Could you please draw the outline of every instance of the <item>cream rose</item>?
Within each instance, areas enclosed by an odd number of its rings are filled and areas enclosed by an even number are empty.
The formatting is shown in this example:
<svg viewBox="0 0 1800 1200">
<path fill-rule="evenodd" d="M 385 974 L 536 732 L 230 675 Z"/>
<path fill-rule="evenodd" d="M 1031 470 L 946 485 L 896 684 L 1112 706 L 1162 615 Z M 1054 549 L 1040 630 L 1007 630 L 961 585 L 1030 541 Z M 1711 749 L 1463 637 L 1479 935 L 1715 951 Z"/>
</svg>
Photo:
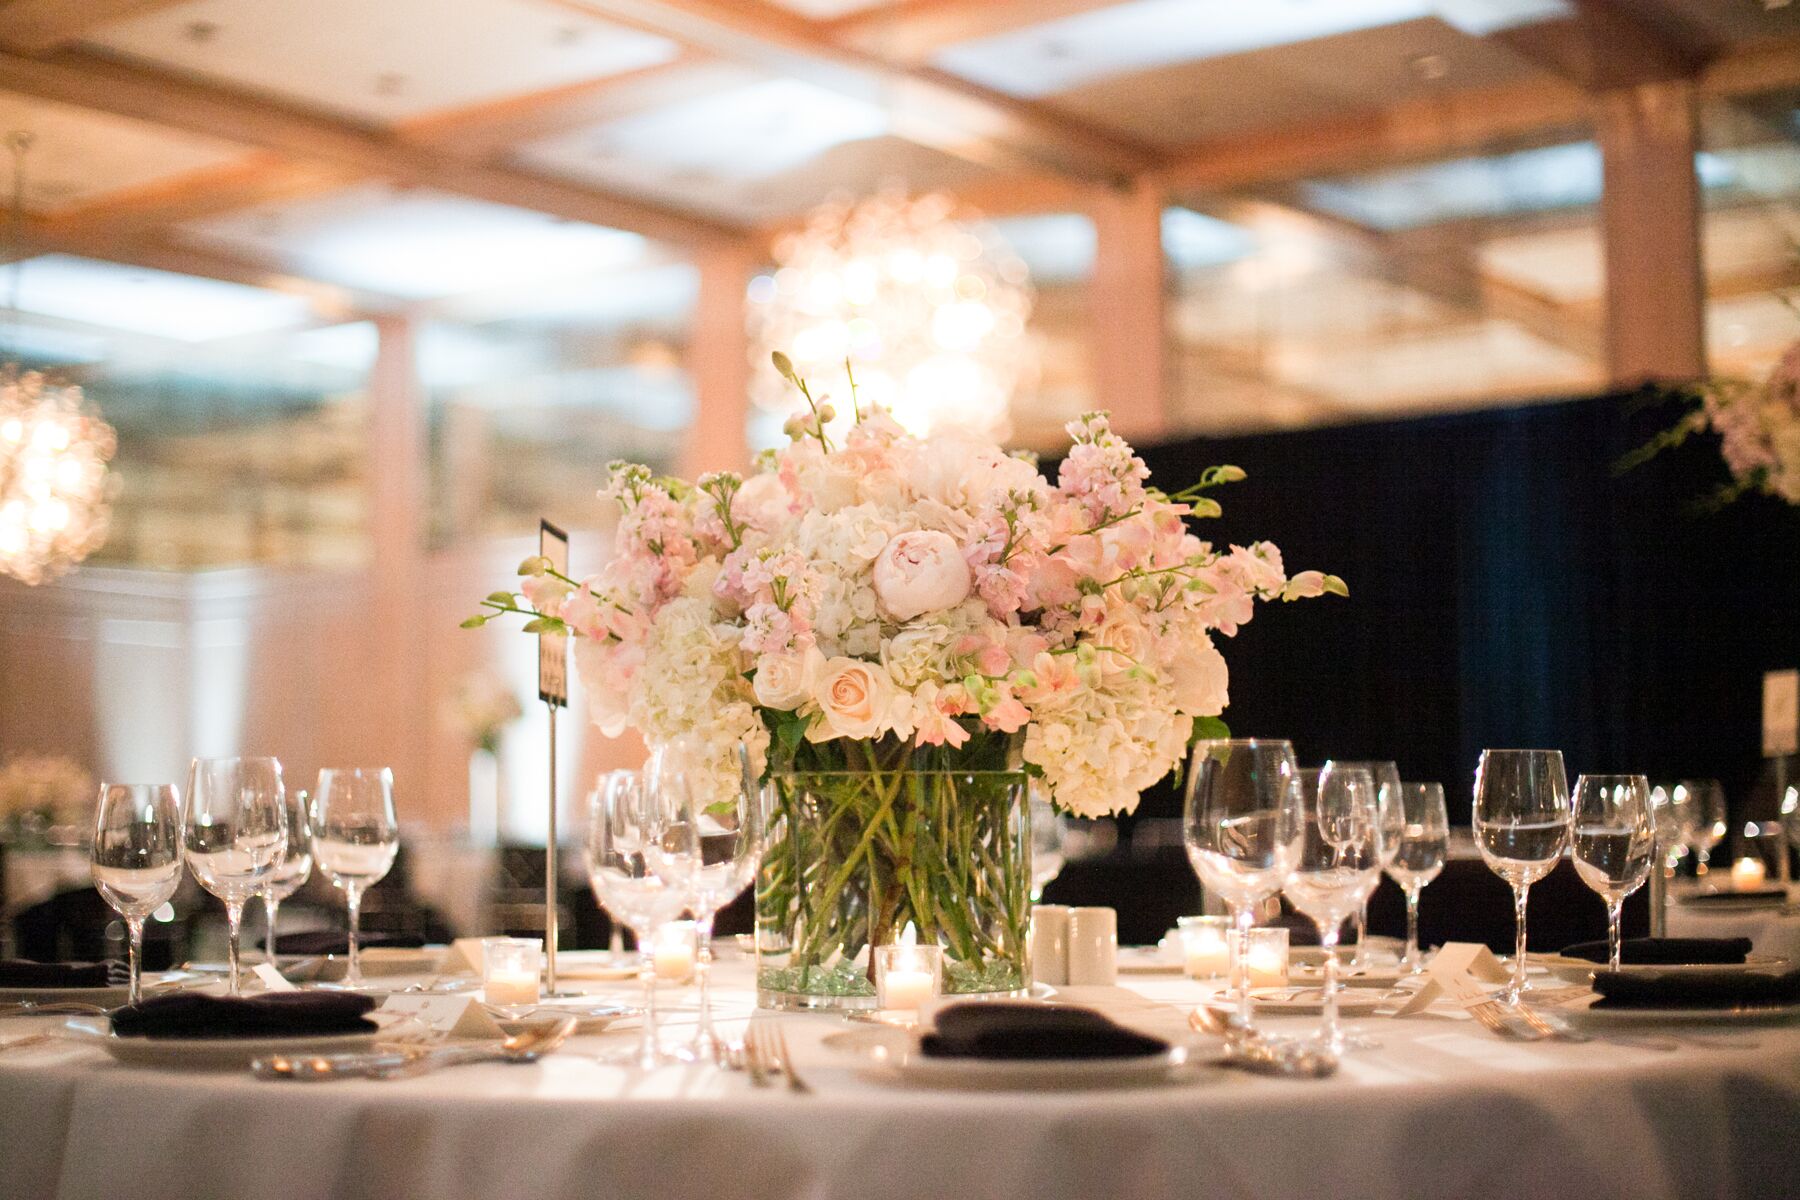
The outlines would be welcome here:
<svg viewBox="0 0 1800 1200">
<path fill-rule="evenodd" d="M 923 613 L 951 608 L 970 595 L 972 574 L 955 540 L 940 531 L 924 530 L 901 533 L 890 540 L 873 563 L 873 585 L 883 609 L 896 620 L 907 621 Z"/>
<path fill-rule="evenodd" d="M 835 658 L 825 662 L 813 696 L 819 715 L 808 730 L 808 740 L 819 742 L 841 737 L 853 740 L 869 740 L 882 733 L 896 694 L 892 681 L 885 670 L 877 664 L 849 658 Z"/>
<path fill-rule="evenodd" d="M 1228 670 L 1226 662 L 1209 639 L 1201 637 L 1196 644 L 1177 653 L 1170 672 L 1175 694 L 1176 708 L 1182 713 L 1194 716 L 1215 716 L 1222 712 L 1228 702 Z"/>
<path fill-rule="evenodd" d="M 758 703 L 769 708 L 781 710 L 796 710 L 811 697 L 818 679 L 824 667 L 824 658 L 817 649 L 809 648 L 805 653 L 764 655 L 758 660 L 751 688 Z"/>
</svg>

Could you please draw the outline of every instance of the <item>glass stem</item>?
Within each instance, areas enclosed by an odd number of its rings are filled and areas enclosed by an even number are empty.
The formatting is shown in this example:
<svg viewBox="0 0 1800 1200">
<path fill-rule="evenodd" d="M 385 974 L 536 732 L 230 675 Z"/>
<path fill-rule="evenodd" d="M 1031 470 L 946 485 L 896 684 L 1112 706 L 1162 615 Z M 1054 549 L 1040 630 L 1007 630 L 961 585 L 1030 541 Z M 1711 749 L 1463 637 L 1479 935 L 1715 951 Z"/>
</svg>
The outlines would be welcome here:
<svg viewBox="0 0 1800 1200">
<path fill-rule="evenodd" d="M 126 917 L 129 940 L 129 984 L 128 1003 L 133 1006 L 139 1003 L 141 996 L 141 948 L 144 924 L 142 917 Z"/>
<path fill-rule="evenodd" d="M 1320 942 L 1324 958 L 1325 976 L 1320 1037 L 1324 1045 L 1334 1054 L 1341 1053 L 1343 1048 L 1343 1037 L 1340 1025 L 1338 1007 L 1339 965 L 1336 951 L 1340 940 L 1341 921 L 1334 921 L 1329 924 L 1319 924 Z"/>
<path fill-rule="evenodd" d="M 272 966 L 276 961 L 276 936 L 278 913 L 281 902 L 270 893 L 265 893 L 264 897 L 267 926 L 265 949 L 267 960 Z"/>
<path fill-rule="evenodd" d="M 1406 888 L 1407 916 L 1407 942 L 1405 956 L 1405 962 L 1409 973 L 1416 974 L 1422 972 L 1423 966 L 1418 937 L 1418 911 L 1420 891 L 1416 886 Z"/>
<path fill-rule="evenodd" d="M 1621 924 L 1623 897 L 1615 899 L 1609 898 L 1607 902 L 1609 933 L 1609 956 L 1610 970 L 1617 972 L 1621 967 L 1622 947 Z"/>
<path fill-rule="evenodd" d="M 1518 1004 L 1525 988 L 1527 941 L 1527 910 L 1529 882 L 1514 885 L 1515 913 L 1515 951 L 1512 979 L 1507 991 L 1507 1003 Z"/>
<path fill-rule="evenodd" d="M 352 987 L 358 987 L 362 985 L 359 951 L 360 915 L 360 886 L 350 882 L 346 887 L 349 931 L 348 932 L 348 964 L 346 983 Z"/>
<path fill-rule="evenodd" d="M 644 1014 L 640 1032 L 638 1066 L 649 1070 L 657 1065 L 657 1015 L 656 992 L 657 976 L 652 946 L 655 938 L 640 932 L 638 937 L 640 962 L 639 971 L 643 989 Z"/>
<path fill-rule="evenodd" d="M 226 907 L 228 926 L 228 991 L 230 996 L 235 997 L 241 995 L 240 975 L 240 946 L 243 902 L 227 902 Z"/>
<path fill-rule="evenodd" d="M 1352 964 L 1359 969 L 1368 967 L 1367 946 L 1367 913 L 1368 903 L 1366 899 L 1359 908 L 1354 918 L 1354 927 L 1356 942 L 1356 948 Z"/>
<path fill-rule="evenodd" d="M 696 971 L 699 1006 L 696 1045 L 704 1055 L 715 1052 L 717 1039 L 714 1031 L 709 990 L 710 967 L 712 962 L 712 946 L 714 913 L 708 912 L 703 914 L 696 914 L 695 925 L 697 944 L 697 958 Z"/>
<path fill-rule="evenodd" d="M 1230 947 L 1231 985 L 1237 1003 L 1237 1019 L 1241 1031 L 1247 1031 L 1252 1023 L 1248 982 L 1247 939 L 1253 918 L 1250 904 L 1233 906 L 1232 912 L 1234 924 L 1233 939 Z"/>
</svg>

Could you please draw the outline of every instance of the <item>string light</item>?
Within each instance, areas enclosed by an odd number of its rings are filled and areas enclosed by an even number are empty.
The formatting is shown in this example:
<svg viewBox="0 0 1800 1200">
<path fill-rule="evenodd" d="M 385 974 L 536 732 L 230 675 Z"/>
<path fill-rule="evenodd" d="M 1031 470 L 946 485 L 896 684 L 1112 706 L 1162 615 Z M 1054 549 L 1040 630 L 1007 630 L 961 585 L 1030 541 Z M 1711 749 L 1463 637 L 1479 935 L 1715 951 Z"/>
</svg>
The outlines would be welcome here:
<svg viewBox="0 0 1800 1200">
<path fill-rule="evenodd" d="M 1011 398 L 1035 382 L 1038 354 L 1025 326 L 1033 303 L 1025 266 L 966 213 L 960 221 L 952 200 L 937 193 L 914 198 L 892 189 L 857 203 L 831 201 L 811 213 L 804 231 L 785 237 L 774 247 L 778 270 L 753 286 L 751 307 L 756 364 L 766 364 L 769 351 L 781 349 L 800 373 L 818 381 L 841 379 L 846 358 L 853 362 L 860 401 L 884 406 L 912 433 L 957 426 L 998 439 L 1008 435 Z M 753 371 L 752 399 L 760 408 L 784 416 L 800 401 L 774 372 Z M 847 403 L 838 404 L 840 424 L 853 419 Z"/>
</svg>

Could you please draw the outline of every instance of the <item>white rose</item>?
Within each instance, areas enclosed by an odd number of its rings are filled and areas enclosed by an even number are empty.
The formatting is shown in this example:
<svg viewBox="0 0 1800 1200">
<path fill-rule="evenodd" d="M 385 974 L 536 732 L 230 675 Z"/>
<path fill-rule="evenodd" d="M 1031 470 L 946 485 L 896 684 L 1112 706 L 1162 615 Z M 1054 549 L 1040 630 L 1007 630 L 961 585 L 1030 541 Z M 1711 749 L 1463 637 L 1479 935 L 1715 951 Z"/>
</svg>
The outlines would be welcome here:
<svg viewBox="0 0 1800 1200">
<path fill-rule="evenodd" d="M 941 681 L 947 672 L 948 649 L 954 636 L 948 625 L 938 621 L 905 626 L 881 647 L 882 662 L 899 686 L 911 688 L 928 681 Z"/>
<path fill-rule="evenodd" d="M 824 659 L 817 649 L 809 648 L 805 653 L 764 655 L 758 661 L 752 685 L 752 689 L 758 703 L 768 708 L 789 711 L 799 708 L 811 696 L 824 665 Z"/>
<path fill-rule="evenodd" d="M 903 533 L 890 540 L 874 562 L 873 585 L 883 608 L 896 620 L 906 621 L 923 613 L 951 608 L 966 599 L 972 587 L 972 574 L 955 540 L 939 531 L 914 531 Z"/>
<path fill-rule="evenodd" d="M 1175 693 L 1176 709 L 1182 713 L 1194 716 L 1215 716 L 1222 712 L 1228 703 L 1228 669 L 1224 658 L 1207 638 L 1202 637 L 1193 645 L 1176 654 L 1170 673 Z"/>
<path fill-rule="evenodd" d="M 809 740 L 819 742 L 841 737 L 853 740 L 873 739 L 882 731 L 896 694 L 892 680 L 879 665 L 855 659 L 835 658 L 825 663 L 813 697 L 820 716 L 807 731 Z"/>
</svg>

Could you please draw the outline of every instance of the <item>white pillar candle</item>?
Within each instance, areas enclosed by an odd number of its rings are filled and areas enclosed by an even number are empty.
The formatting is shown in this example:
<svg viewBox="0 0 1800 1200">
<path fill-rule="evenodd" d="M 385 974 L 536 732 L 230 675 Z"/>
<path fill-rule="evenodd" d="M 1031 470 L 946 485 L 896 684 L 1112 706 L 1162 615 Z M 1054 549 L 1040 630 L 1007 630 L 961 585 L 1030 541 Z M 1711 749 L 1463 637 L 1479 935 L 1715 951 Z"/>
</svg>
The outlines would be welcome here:
<svg viewBox="0 0 1800 1200">
<path fill-rule="evenodd" d="M 893 1009 L 918 1009 L 935 995 L 934 981 L 931 972 L 924 970 L 900 970 L 890 969 L 885 976 L 885 1007 Z"/>
<path fill-rule="evenodd" d="M 1763 887 L 1766 880 L 1766 866 L 1761 860 L 1744 856 L 1734 863 L 1731 870 L 1731 880 L 1734 891 L 1754 891 Z"/>
<path fill-rule="evenodd" d="M 540 980 L 542 968 L 542 942 L 537 939 L 496 938 L 483 940 L 483 995 L 488 1004 L 506 1008 L 526 1008 L 536 1005 L 540 998 Z"/>
<path fill-rule="evenodd" d="M 1288 983 L 1288 930 L 1279 928 L 1254 928 L 1249 931 L 1245 959 L 1248 987 L 1283 987 Z"/>
<path fill-rule="evenodd" d="M 915 927 L 909 922 L 898 942 L 874 948 L 876 975 L 877 1003 L 883 1009 L 917 1010 L 939 994 L 943 965 L 943 948 L 937 945 L 917 944 Z"/>
<path fill-rule="evenodd" d="M 520 971 L 495 971 L 488 975 L 484 985 L 485 1000 L 488 1004 L 505 1007 L 529 1007 L 539 1002 L 539 978 L 537 974 Z"/>
<path fill-rule="evenodd" d="M 658 930 L 652 949 L 654 967 L 657 978 L 669 982 L 684 982 L 693 975 L 696 959 L 695 925 L 690 921 L 672 921 Z"/>
<path fill-rule="evenodd" d="M 1230 932 L 1229 919 L 1221 916 L 1182 917 L 1178 923 L 1180 943 L 1186 975 L 1198 979 L 1211 979 L 1227 975 L 1230 967 Z"/>
</svg>

